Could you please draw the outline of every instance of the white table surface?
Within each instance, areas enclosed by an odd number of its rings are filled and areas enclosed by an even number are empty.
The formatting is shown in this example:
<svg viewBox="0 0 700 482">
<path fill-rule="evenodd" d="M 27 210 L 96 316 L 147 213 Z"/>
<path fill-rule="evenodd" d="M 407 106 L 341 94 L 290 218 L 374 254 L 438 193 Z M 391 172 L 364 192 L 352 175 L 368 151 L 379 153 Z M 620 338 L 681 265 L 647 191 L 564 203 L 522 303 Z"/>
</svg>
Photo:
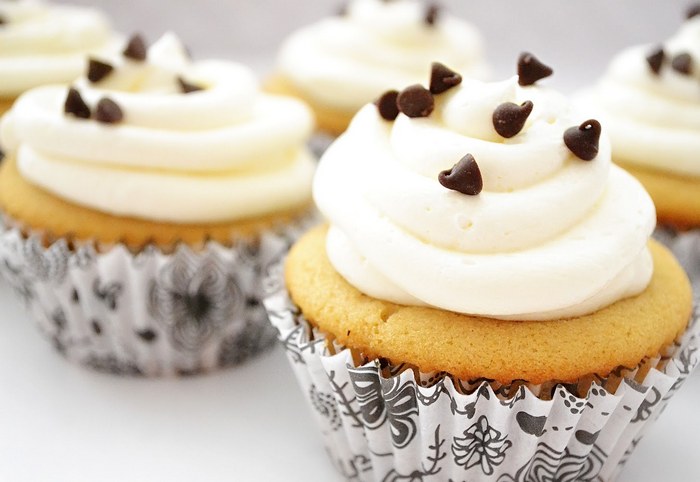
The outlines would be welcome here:
<svg viewBox="0 0 700 482">
<path fill-rule="evenodd" d="M 177 380 L 147 380 L 116 378 L 87 371 L 63 360 L 40 336 L 5 283 L 0 283 L 0 482 L 241 482 L 256 481 L 315 482 L 340 481 L 326 456 L 312 419 L 280 348 L 237 369 L 203 377 Z M 620 482 L 700 482 L 700 374 L 694 375 L 633 455 Z"/>
</svg>

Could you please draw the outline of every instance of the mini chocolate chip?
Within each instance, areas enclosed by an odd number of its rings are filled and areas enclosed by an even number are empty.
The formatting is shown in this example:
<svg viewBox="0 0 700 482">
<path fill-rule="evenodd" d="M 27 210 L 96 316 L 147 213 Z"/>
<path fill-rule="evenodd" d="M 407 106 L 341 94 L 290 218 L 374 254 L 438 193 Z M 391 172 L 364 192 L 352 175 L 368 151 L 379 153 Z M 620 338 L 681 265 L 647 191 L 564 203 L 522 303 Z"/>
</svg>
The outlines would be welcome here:
<svg viewBox="0 0 700 482">
<path fill-rule="evenodd" d="M 694 4 L 689 7 L 686 13 L 686 19 L 689 19 L 688 20 L 697 16 L 700 16 L 700 3 L 696 4 Z"/>
<path fill-rule="evenodd" d="M 448 68 L 444 64 L 437 62 L 433 62 L 431 71 L 430 92 L 435 95 L 443 93 L 452 88 L 458 85 L 462 82 L 462 76 Z"/>
<path fill-rule="evenodd" d="M 520 56 L 518 62 L 518 68 L 519 84 L 522 86 L 529 86 L 534 84 L 539 80 L 551 76 L 553 73 L 553 69 L 539 61 L 532 53 L 523 52 Z"/>
<path fill-rule="evenodd" d="M 646 60 L 650 68 L 653 73 L 658 75 L 665 59 L 665 53 L 663 48 L 659 47 L 648 55 L 646 58 Z"/>
<path fill-rule="evenodd" d="M 147 49 L 145 41 L 143 37 L 138 34 L 134 34 L 130 39 L 123 53 L 124 56 L 133 60 L 140 61 L 144 61 L 147 57 Z"/>
<path fill-rule="evenodd" d="M 6 17 L 0 16 L 0 25 L 4 25 L 7 24 L 7 20 L 4 18 Z"/>
<path fill-rule="evenodd" d="M 435 105 L 433 95 L 421 85 L 416 84 L 405 89 L 398 95 L 397 104 L 400 111 L 411 118 L 428 117 L 433 111 Z"/>
<path fill-rule="evenodd" d="M 91 111 L 89 107 L 85 102 L 80 94 L 76 89 L 71 87 L 68 92 L 64 105 L 64 113 L 68 115 L 72 115 L 78 118 L 85 119 L 89 119 L 91 116 Z"/>
<path fill-rule="evenodd" d="M 93 58 L 89 58 L 87 77 L 91 83 L 95 83 L 100 81 L 110 74 L 114 69 L 112 65 Z"/>
<path fill-rule="evenodd" d="M 380 115 L 385 120 L 390 121 L 394 121 L 397 117 L 399 113 L 399 109 L 397 105 L 397 101 L 399 94 L 399 92 L 395 90 L 390 90 L 385 93 L 375 101 L 375 105 L 376 105 Z"/>
<path fill-rule="evenodd" d="M 425 23 L 429 26 L 433 26 L 437 23 L 441 9 L 440 6 L 434 3 L 432 3 L 427 6 L 424 19 Z"/>
<path fill-rule="evenodd" d="M 533 109 L 534 105 L 531 101 L 527 101 L 520 105 L 508 102 L 502 104 L 497 107 L 493 114 L 493 124 L 496 131 L 499 135 L 505 138 L 512 138 L 521 132 Z"/>
<path fill-rule="evenodd" d="M 685 75 L 691 75 L 693 68 L 693 59 L 689 53 L 682 53 L 673 57 L 671 64 L 672 68 L 679 73 Z"/>
<path fill-rule="evenodd" d="M 582 123 L 580 126 L 567 129 L 564 135 L 564 142 L 571 152 L 579 158 L 585 161 L 591 161 L 598 155 L 599 147 L 599 142 L 602 130 L 601 124 L 597 120 L 591 119 Z"/>
<path fill-rule="evenodd" d="M 474 196 L 480 194 L 483 188 L 483 181 L 481 173 L 477 163 L 471 154 L 466 154 L 451 170 L 442 171 L 439 175 L 438 179 L 441 185 L 451 190 L 457 191 L 463 194 Z"/>
<path fill-rule="evenodd" d="M 122 110 L 117 103 L 108 98 L 103 98 L 98 102 L 95 116 L 95 120 L 102 123 L 106 123 L 110 124 L 117 123 L 123 120 L 124 115 Z"/>
<path fill-rule="evenodd" d="M 346 1 L 341 4 L 338 8 L 336 14 L 337 12 L 337 15 L 342 17 L 347 15 L 349 6 L 348 2 Z"/>
<path fill-rule="evenodd" d="M 183 93 L 187 94 L 204 90 L 204 88 L 195 84 L 188 82 L 182 77 L 178 77 L 177 81 Z"/>
</svg>

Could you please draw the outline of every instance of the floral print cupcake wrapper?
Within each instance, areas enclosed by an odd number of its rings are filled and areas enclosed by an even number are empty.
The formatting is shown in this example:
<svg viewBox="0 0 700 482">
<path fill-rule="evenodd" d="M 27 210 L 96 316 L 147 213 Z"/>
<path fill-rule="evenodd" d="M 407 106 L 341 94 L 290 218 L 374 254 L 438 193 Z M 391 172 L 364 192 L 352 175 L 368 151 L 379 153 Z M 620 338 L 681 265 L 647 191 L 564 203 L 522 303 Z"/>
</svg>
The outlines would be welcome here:
<svg viewBox="0 0 700 482">
<path fill-rule="evenodd" d="M 61 238 L 47 247 L 40 233 L 24 235 L 19 228 L 9 227 L 0 234 L 0 270 L 56 349 L 70 360 L 97 370 L 121 375 L 148 376 L 190 375 L 237 364 L 274 345 L 275 331 L 269 325 L 262 301 L 262 280 L 269 268 L 279 262 L 295 239 L 315 222 L 316 213 L 309 213 L 290 224 L 278 226 L 261 233 L 253 239 L 241 240 L 231 246 L 209 243 L 197 249 L 182 245 L 167 253 L 152 245 L 135 254 L 122 245 L 95 248 L 94 244 L 76 246 Z"/>
<path fill-rule="evenodd" d="M 333 343 L 307 322 L 286 294 L 279 265 L 267 283 L 268 296 L 265 305 L 321 430 L 328 453 L 344 478 L 351 481 L 414 482 L 462 481 L 479 482 L 573 482 L 614 481 L 653 420 L 657 418 L 700 360 L 700 325 L 697 311 L 684 337 L 664 357 L 646 362 L 633 370 L 622 370 L 606 379 L 594 377 L 574 385 L 551 384 L 532 387 L 520 382 L 506 387 L 486 380 L 467 381 L 455 380 L 443 373 L 421 373 L 409 366 L 388 364 L 386 360 L 367 360 L 360 354 Z"/>
<path fill-rule="evenodd" d="M 693 284 L 696 294 L 700 294 L 700 228 L 694 229 L 687 231 L 678 231 L 669 227 L 658 227 L 653 236 L 671 249 L 688 273 Z"/>
</svg>

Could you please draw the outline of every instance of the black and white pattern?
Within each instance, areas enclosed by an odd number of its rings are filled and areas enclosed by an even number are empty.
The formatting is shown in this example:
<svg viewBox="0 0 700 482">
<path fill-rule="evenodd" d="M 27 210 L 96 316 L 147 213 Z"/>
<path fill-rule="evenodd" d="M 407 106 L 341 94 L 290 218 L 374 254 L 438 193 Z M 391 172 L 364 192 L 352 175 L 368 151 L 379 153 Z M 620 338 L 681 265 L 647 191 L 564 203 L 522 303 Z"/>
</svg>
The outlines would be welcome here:
<svg viewBox="0 0 700 482">
<path fill-rule="evenodd" d="M 239 241 L 229 248 L 212 242 L 198 251 L 182 245 L 169 255 L 151 245 L 135 255 L 121 244 L 101 253 L 91 245 L 72 247 L 62 239 L 45 248 L 38 236 L 26 237 L 17 228 L 0 232 L 0 272 L 23 301 L 31 315 L 59 352 L 72 360 L 99 371 L 131 376 L 191 375 L 221 367 L 238 364 L 270 347 L 276 338 L 276 330 L 269 325 L 261 297 L 263 278 L 273 266 L 277 266 L 294 240 L 315 222 L 316 214 L 310 213 L 290 225 L 275 227 L 252 239 Z"/>
<path fill-rule="evenodd" d="M 488 380 L 457 380 L 445 373 L 423 374 L 406 365 L 391 366 L 386 360 L 370 360 L 358 366 L 354 361 L 363 357 L 335 344 L 328 344 L 322 333 L 312 328 L 289 299 L 280 280 L 266 282 L 269 291 L 265 303 L 300 384 L 312 407 L 331 458 L 347 480 L 382 482 L 596 482 L 615 479 L 641 438 L 671 397 L 700 361 L 700 323 L 691 326 L 675 349 L 647 374 L 642 383 L 635 383 L 636 370 L 619 370 L 624 379 L 619 385 L 600 377 L 581 395 L 579 387 L 566 385 L 534 386 L 519 382 L 504 386 Z M 614 393 L 605 388 L 609 383 L 615 386 Z"/>
</svg>

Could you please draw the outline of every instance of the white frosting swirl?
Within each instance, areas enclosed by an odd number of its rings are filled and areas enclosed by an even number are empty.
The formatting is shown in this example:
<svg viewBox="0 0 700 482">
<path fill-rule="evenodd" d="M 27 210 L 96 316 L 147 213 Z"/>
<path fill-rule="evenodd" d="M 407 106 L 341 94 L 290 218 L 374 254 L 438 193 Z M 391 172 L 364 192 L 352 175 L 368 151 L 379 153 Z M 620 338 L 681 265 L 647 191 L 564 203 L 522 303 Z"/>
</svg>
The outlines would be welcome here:
<svg viewBox="0 0 700 482">
<path fill-rule="evenodd" d="M 564 145 L 563 132 L 583 121 L 560 94 L 538 86 L 521 88 L 515 78 L 494 85 L 465 80 L 462 85 L 436 97 L 436 111 L 428 118 L 412 119 L 402 114 L 392 123 L 382 120 L 372 104 L 360 111 L 347 131 L 323 156 L 314 185 L 314 199 L 331 224 L 326 247 L 332 264 L 347 281 L 369 296 L 409 305 L 426 305 L 461 313 L 506 319 L 527 320 L 557 319 L 591 313 L 618 300 L 642 292 L 650 281 L 653 267 L 647 244 L 655 222 L 654 204 L 639 183 L 621 169 L 612 166 L 609 140 L 602 135 L 598 157 L 589 163 L 576 158 Z M 446 189 L 438 181 L 439 172 L 450 168 L 468 152 L 475 157 L 482 173 L 484 189 L 479 196 L 468 196 Z M 522 103 L 529 99 L 535 106 L 522 132 L 511 139 L 501 139 L 493 128 L 492 113 L 502 102 Z"/>
<path fill-rule="evenodd" d="M 21 1 L 0 1 L 0 16 L 4 22 L 0 27 L 0 97 L 10 98 L 36 86 L 54 83 L 66 83 L 72 81 L 84 71 L 86 54 L 107 51 L 115 48 L 119 41 L 112 33 L 108 20 L 98 11 L 91 8 L 46 4 L 38 0 L 25 0 Z"/>
<path fill-rule="evenodd" d="M 595 89 L 581 95 L 581 103 L 598 110 L 606 125 L 613 144 L 613 155 L 617 159 L 631 163 L 681 175 L 700 177 L 700 16 L 687 21 L 676 35 L 664 44 L 665 60 L 658 75 L 654 75 L 645 58 L 658 47 L 650 45 L 630 48 L 619 54 L 612 62 L 607 72 Z M 691 75 L 680 74 L 671 67 L 671 61 L 677 54 L 687 53 L 692 56 L 694 65 Z"/>
<path fill-rule="evenodd" d="M 439 61 L 458 69 L 463 75 L 479 78 L 484 77 L 488 71 L 482 58 L 482 39 L 469 23 L 440 11 L 437 22 L 431 26 L 425 23 L 426 3 L 420 0 L 354 0 L 349 5 L 346 15 L 326 19 L 295 32 L 283 44 L 279 58 L 279 71 L 309 98 L 324 105 L 353 113 L 388 89 L 394 89 L 424 80 L 431 61 Z"/>
<path fill-rule="evenodd" d="M 311 182 L 315 164 L 304 143 L 312 131 L 312 116 L 304 104 L 292 99 L 261 94 L 252 72 L 241 65 L 219 61 L 191 62 L 177 38 L 167 34 L 149 50 L 147 62 L 136 62 L 120 57 L 108 60 L 116 68 L 104 80 L 93 84 L 83 77 L 74 84 L 93 111 L 100 98 L 107 97 L 116 102 L 124 112 L 124 122 L 108 125 L 67 115 L 62 111 L 68 89 L 56 86 L 41 87 L 22 95 L 2 122 L 2 144 L 16 153 L 19 170 L 27 180 L 71 202 L 116 215 L 179 223 L 199 223 L 236 220 L 290 209 L 310 201 Z M 186 95 L 179 92 L 178 77 L 206 89 Z"/>
</svg>

